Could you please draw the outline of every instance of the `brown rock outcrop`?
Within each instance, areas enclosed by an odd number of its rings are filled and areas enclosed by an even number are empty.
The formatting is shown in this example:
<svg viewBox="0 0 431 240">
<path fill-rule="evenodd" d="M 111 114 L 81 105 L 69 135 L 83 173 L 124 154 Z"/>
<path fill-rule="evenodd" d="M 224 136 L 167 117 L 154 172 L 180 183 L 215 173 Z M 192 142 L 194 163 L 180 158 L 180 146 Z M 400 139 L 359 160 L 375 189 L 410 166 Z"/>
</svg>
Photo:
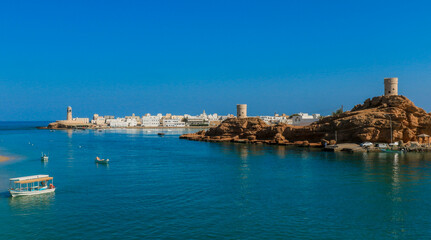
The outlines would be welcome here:
<svg viewBox="0 0 431 240">
<path fill-rule="evenodd" d="M 392 119 L 392 131 L 393 141 L 397 141 L 401 140 L 405 142 L 413 141 L 417 141 L 417 135 L 424 133 L 431 136 L 431 115 L 424 110 L 416 106 L 407 98 L 403 96 L 379 96 L 372 99 L 368 99 L 362 104 L 356 105 L 352 110 L 333 116 L 326 117 L 308 126 L 302 126 L 302 127 L 283 124 L 272 126 L 267 125 L 264 121 L 259 118 L 233 118 L 223 121 L 219 126 L 193 134 L 186 134 L 181 136 L 181 138 L 193 140 L 216 139 L 220 141 L 251 142 L 255 143 L 260 142 L 264 143 L 281 144 L 300 142 L 307 142 L 303 145 L 314 145 L 330 141 L 335 139 L 336 133 L 338 143 L 347 142 L 362 142 L 366 141 L 377 142 L 391 142 L 391 127 L 390 122 Z"/>
<path fill-rule="evenodd" d="M 93 124 L 87 123 L 89 124 L 81 123 L 77 123 L 66 121 L 57 121 L 52 123 L 51 123 L 46 127 L 49 129 L 64 129 L 81 128 L 92 128 L 96 126 Z"/>
</svg>

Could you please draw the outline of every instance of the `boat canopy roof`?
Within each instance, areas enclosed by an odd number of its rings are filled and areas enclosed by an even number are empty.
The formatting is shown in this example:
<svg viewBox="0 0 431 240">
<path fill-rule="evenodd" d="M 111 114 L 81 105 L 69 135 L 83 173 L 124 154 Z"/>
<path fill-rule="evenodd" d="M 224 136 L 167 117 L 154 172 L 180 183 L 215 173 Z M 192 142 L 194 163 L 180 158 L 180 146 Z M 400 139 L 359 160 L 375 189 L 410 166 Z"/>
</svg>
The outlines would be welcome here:
<svg viewBox="0 0 431 240">
<path fill-rule="evenodd" d="M 19 181 L 15 181 L 15 183 L 18 183 L 23 184 L 35 182 L 48 181 L 53 179 L 53 177 L 47 177 L 43 178 L 39 178 L 27 180 Z"/>
<path fill-rule="evenodd" d="M 32 175 L 34 176 L 30 176 L 15 178 L 11 178 L 10 181 L 16 181 L 16 183 L 27 183 L 31 182 L 44 181 L 54 179 L 51 177 L 48 176 L 50 175 Z"/>
</svg>

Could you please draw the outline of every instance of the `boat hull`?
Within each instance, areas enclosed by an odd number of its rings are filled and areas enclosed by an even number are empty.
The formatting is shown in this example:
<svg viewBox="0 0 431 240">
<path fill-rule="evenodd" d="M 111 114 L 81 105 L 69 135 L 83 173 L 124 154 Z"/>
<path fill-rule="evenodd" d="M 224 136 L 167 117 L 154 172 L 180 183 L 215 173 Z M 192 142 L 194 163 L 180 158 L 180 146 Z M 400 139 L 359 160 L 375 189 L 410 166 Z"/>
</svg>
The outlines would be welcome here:
<svg viewBox="0 0 431 240">
<path fill-rule="evenodd" d="M 403 153 L 403 151 L 395 150 L 385 149 L 381 149 L 381 152 L 390 153 Z"/>
<path fill-rule="evenodd" d="M 109 160 L 99 160 L 101 161 L 97 160 L 94 162 L 102 164 L 108 164 L 109 162 Z"/>
<path fill-rule="evenodd" d="M 48 189 L 36 191 L 19 191 L 9 190 L 9 191 L 12 196 L 12 197 L 27 196 L 37 195 L 42 194 L 55 192 L 55 189 L 57 188 L 50 188 L 52 189 Z"/>
</svg>

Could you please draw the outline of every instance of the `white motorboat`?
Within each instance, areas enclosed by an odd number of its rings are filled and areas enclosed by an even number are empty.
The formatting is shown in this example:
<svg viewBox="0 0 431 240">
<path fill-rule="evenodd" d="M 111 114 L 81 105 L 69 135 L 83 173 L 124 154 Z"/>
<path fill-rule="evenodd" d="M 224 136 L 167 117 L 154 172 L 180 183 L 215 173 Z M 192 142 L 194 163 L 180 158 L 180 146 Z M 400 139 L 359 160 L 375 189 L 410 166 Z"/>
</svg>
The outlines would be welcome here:
<svg viewBox="0 0 431 240">
<path fill-rule="evenodd" d="M 53 178 L 48 175 L 33 175 L 35 176 L 30 176 L 15 178 L 11 178 L 10 181 L 9 191 L 12 197 L 22 196 L 26 196 L 35 195 L 54 192 L 56 188 L 53 184 Z"/>
<path fill-rule="evenodd" d="M 49 157 L 45 154 L 42 153 L 41 160 L 41 161 L 46 162 L 48 161 Z"/>
<path fill-rule="evenodd" d="M 96 163 L 107 164 L 109 163 L 109 159 L 101 159 L 98 157 L 96 157 L 95 161 Z"/>
</svg>

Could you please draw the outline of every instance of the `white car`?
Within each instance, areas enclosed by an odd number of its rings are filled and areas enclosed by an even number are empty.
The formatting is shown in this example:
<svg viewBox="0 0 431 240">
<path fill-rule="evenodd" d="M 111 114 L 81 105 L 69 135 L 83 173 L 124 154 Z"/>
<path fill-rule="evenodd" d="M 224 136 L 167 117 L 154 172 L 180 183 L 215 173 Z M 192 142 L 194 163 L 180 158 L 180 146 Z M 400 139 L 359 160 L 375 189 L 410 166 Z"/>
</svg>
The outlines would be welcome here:
<svg viewBox="0 0 431 240">
<path fill-rule="evenodd" d="M 373 146 L 373 143 L 369 142 L 365 142 L 360 145 L 363 147 L 369 147 Z"/>
<path fill-rule="evenodd" d="M 384 143 L 378 143 L 374 146 L 377 148 L 381 149 L 385 149 L 389 148 L 388 144 Z"/>
</svg>

